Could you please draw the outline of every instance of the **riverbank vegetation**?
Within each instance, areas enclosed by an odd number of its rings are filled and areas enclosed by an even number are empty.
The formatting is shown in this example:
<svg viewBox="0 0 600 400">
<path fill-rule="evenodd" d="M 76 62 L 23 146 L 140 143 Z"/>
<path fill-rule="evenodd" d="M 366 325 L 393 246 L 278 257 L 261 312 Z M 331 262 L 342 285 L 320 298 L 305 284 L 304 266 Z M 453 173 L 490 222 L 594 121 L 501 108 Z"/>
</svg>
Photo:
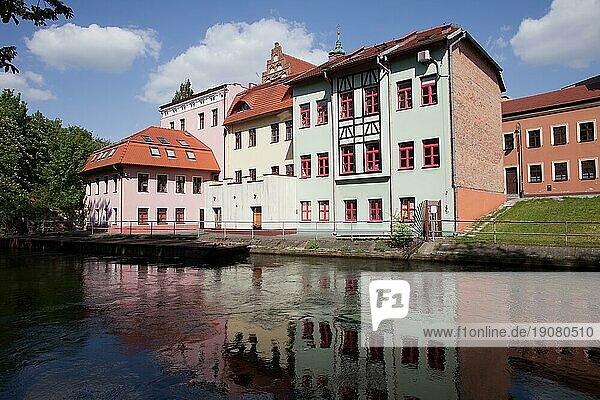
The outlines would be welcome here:
<svg viewBox="0 0 600 400">
<path fill-rule="evenodd" d="M 495 222 L 490 222 L 489 218 L 477 224 L 464 236 L 458 239 L 464 241 L 494 242 L 494 236 L 497 243 L 505 244 L 546 245 L 572 247 L 600 247 L 600 196 L 594 197 L 576 197 L 532 199 L 517 202 L 511 207 L 497 213 L 494 217 Z"/>
<path fill-rule="evenodd" d="M 94 138 L 91 132 L 76 126 L 63 127 L 61 120 L 47 118 L 38 111 L 29 115 L 27 104 L 21 100 L 20 95 L 5 89 L 0 96 L 0 186 L 0 230 L 13 233 L 27 233 L 35 230 L 45 220 L 61 220 L 68 224 L 77 224 L 82 217 L 83 183 L 79 173 L 90 153 L 109 143 L 102 139 Z"/>
</svg>

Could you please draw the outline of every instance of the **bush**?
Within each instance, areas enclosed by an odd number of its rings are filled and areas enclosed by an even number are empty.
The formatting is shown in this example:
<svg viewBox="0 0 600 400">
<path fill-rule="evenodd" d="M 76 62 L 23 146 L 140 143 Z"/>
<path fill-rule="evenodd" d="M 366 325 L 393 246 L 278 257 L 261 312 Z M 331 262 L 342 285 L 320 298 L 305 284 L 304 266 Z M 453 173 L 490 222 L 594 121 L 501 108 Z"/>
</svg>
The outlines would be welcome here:
<svg viewBox="0 0 600 400">
<path fill-rule="evenodd" d="M 393 230 L 391 238 L 390 243 L 393 247 L 400 248 L 406 247 L 412 243 L 414 239 L 410 223 L 405 222 L 395 215 L 393 218 L 394 220 Z"/>
<path fill-rule="evenodd" d="M 305 244 L 304 248 L 308 250 L 315 250 L 319 248 L 319 242 L 316 240 L 310 240 Z"/>
</svg>

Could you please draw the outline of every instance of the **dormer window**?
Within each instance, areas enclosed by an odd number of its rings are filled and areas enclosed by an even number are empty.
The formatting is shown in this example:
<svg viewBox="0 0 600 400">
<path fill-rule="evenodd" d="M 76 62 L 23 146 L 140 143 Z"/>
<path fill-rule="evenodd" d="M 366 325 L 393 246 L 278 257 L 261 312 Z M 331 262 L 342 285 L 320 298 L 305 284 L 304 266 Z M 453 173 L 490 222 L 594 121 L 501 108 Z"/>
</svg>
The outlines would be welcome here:
<svg viewBox="0 0 600 400">
<path fill-rule="evenodd" d="M 249 106 L 246 102 L 242 101 L 241 101 L 236 105 L 234 113 L 235 112 L 240 112 L 251 109 L 250 108 Z"/>
<path fill-rule="evenodd" d="M 146 135 L 141 135 L 142 139 L 146 142 L 148 143 L 152 143 L 154 142 L 152 138 Z"/>
<path fill-rule="evenodd" d="M 192 151 L 187 150 L 186 152 L 188 159 L 192 160 L 196 160 L 196 156 L 194 152 Z"/>
<path fill-rule="evenodd" d="M 177 141 L 181 146 L 185 147 L 189 147 L 190 145 L 184 140 L 178 139 Z"/>
<path fill-rule="evenodd" d="M 111 149 L 108 155 L 108 157 L 112 157 L 114 154 L 117 148 L 115 147 Z"/>
<path fill-rule="evenodd" d="M 160 153 L 159 148 L 155 147 L 149 147 L 151 155 L 155 157 L 160 157 Z"/>
<path fill-rule="evenodd" d="M 160 143 L 168 145 L 171 143 L 165 138 L 163 137 L 157 137 L 157 139 Z"/>
<path fill-rule="evenodd" d="M 172 158 L 176 158 L 175 151 L 172 149 L 166 149 L 166 151 L 167 157 Z"/>
</svg>

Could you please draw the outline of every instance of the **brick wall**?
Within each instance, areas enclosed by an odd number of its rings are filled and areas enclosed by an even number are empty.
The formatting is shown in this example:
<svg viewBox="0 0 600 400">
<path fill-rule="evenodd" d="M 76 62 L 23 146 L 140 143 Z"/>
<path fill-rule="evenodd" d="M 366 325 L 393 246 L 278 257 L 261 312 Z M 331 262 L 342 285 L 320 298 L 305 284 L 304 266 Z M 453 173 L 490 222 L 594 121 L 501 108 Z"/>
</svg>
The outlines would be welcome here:
<svg viewBox="0 0 600 400">
<path fill-rule="evenodd" d="M 501 111 L 501 94 L 497 78 L 492 68 L 467 41 L 463 40 L 455 48 L 452 55 L 454 102 L 454 121 L 456 137 L 456 161 L 457 183 L 460 188 L 481 190 L 489 192 L 504 193 L 503 170 L 503 155 L 501 137 L 502 122 Z"/>
</svg>

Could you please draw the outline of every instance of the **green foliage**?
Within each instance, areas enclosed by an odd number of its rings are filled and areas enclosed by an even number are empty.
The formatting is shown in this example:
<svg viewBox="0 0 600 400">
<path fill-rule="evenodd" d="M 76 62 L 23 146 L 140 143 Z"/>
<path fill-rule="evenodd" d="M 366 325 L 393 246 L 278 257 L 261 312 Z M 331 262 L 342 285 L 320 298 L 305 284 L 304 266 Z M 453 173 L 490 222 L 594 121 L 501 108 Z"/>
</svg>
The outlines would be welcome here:
<svg viewBox="0 0 600 400">
<path fill-rule="evenodd" d="M 62 0 L 48 0 L 36 1 L 35 4 L 29 5 L 25 4 L 25 0 L 2 0 L 0 3 L 0 16 L 4 25 L 13 21 L 17 26 L 21 20 L 30 21 L 36 26 L 45 26 L 47 21 L 56 21 L 61 16 L 69 19 L 73 17 L 73 11 L 70 7 L 66 6 Z M 12 64 L 12 60 L 17 56 L 16 46 L 5 46 L 0 48 L 0 69 L 4 69 L 5 72 L 11 71 L 15 74 L 19 70 Z"/>
<path fill-rule="evenodd" d="M 318 241 L 316 240 L 310 240 L 305 244 L 304 248 L 308 250 L 314 250 L 319 249 L 320 246 Z"/>
<path fill-rule="evenodd" d="M 390 242 L 391 246 L 398 248 L 402 248 L 406 247 L 412 243 L 414 239 L 410 223 L 404 221 L 398 216 L 393 216 L 393 230 Z"/>
<path fill-rule="evenodd" d="M 63 127 L 60 120 L 49 120 L 38 112 L 28 116 L 26 104 L 10 90 L 4 90 L 0 96 L 0 186 L 0 229 L 21 233 L 28 232 L 37 222 L 46 219 L 61 219 L 76 223 L 82 214 L 83 183 L 79 173 L 88 155 L 97 149 L 107 144 L 104 140 L 94 139 L 89 131 L 79 127 Z"/>
<path fill-rule="evenodd" d="M 181 84 L 179 89 L 175 94 L 171 102 L 175 102 L 185 100 L 191 97 L 194 93 L 189 79 L 188 78 L 185 82 Z"/>
</svg>

